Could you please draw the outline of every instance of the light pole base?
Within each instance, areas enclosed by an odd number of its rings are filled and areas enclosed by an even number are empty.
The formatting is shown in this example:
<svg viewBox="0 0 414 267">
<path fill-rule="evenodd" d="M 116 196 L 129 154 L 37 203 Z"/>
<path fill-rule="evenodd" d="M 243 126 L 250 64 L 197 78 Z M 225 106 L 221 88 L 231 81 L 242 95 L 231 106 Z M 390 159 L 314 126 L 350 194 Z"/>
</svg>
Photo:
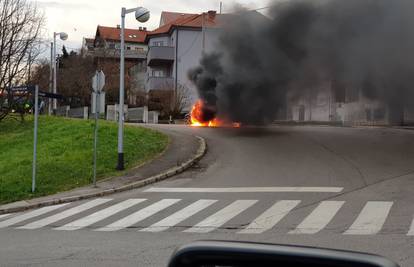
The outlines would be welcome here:
<svg viewBox="0 0 414 267">
<path fill-rule="evenodd" d="M 122 153 L 118 153 L 118 161 L 117 168 L 115 169 L 119 170 L 123 170 L 125 169 L 124 166 L 124 154 Z"/>
</svg>

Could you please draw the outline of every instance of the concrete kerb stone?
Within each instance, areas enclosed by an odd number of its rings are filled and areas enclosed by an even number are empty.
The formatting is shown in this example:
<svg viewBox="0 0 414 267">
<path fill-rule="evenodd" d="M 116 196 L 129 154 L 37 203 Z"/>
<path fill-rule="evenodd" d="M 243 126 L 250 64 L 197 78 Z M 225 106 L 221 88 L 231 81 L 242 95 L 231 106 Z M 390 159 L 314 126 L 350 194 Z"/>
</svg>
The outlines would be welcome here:
<svg viewBox="0 0 414 267">
<path fill-rule="evenodd" d="M 197 136 L 196 137 L 199 141 L 199 147 L 197 151 L 194 156 L 180 165 L 169 169 L 164 172 L 139 181 L 135 182 L 115 188 L 107 189 L 97 192 L 78 195 L 54 199 L 44 201 L 36 203 L 24 205 L 21 206 L 3 209 L 0 209 L 0 215 L 2 214 L 19 212 L 31 209 L 54 205 L 72 202 L 91 198 L 98 197 L 106 196 L 112 194 L 126 191 L 143 187 L 166 179 L 183 172 L 189 168 L 202 158 L 205 154 L 207 150 L 207 145 L 204 138 Z"/>
</svg>

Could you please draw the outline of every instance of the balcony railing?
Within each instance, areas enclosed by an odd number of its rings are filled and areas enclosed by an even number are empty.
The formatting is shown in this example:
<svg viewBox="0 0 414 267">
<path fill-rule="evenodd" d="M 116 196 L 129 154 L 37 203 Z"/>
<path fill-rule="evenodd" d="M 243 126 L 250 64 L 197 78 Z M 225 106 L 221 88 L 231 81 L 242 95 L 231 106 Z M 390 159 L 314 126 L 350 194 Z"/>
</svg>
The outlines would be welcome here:
<svg viewBox="0 0 414 267">
<path fill-rule="evenodd" d="M 89 49 L 88 54 L 89 55 L 94 57 L 107 58 L 120 58 L 121 51 L 118 49 L 111 49 L 95 48 L 94 50 L 90 51 Z M 145 51 L 139 52 L 141 51 L 131 50 L 125 50 L 125 58 L 128 59 L 145 59 L 146 57 L 146 53 Z"/>
<path fill-rule="evenodd" d="M 148 77 L 147 80 L 147 91 L 156 90 L 173 90 L 174 88 L 174 78 L 170 77 Z"/>
<path fill-rule="evenodd" d="M 175 56 L 174 47 L 160 46 L 151 46 L 153 47 L 149 47 L 149 49 L 147 57 L 147 65 L 150 66 L 156 66 L 168 64 L 172 64 L 174 61 Z"/>
</svg>

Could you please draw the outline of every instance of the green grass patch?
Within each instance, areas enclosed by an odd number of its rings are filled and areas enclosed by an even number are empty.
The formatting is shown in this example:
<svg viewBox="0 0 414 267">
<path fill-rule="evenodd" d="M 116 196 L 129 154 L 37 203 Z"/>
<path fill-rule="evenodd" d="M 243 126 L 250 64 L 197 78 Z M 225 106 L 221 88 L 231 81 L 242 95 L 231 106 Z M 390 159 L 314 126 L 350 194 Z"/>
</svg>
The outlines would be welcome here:
<svg viewBox="0 0 414 267">
<path fill-rule="evenodd" d="M 0 204 L 47 195 L 68 190 L 90 184 L 92 180 L 94 121 L 89 121 L 45 116 L 41 116 L 39 120 L 37 174 L 37 186 L 35 194 L 31 194 L 31 182 L 33 147 L 33 117 L 28 117 L 22 122 L 10 117 L 0 123 Z M 168 146 L 168 137 L 162 133 L 141 127 L 125 126 L 124 141 L 125 168 L 130 168 L 143 163 L 159 155 Z M 124 173 L 115 171 L 117 161 L 117 124 L 112 122 L 100 121 L 99 126 L 97 176 L 99 180 Z"/>
</svg>

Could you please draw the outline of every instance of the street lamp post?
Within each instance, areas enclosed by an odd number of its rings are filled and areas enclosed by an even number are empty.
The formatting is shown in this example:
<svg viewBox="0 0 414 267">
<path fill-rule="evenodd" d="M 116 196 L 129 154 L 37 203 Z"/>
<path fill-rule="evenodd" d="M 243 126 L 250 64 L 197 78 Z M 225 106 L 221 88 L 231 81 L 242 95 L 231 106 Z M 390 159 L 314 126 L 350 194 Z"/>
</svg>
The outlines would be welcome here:
<svg viewBox="0 0 414 267">
<path fill-rule="evenodd" d="M 66 39 L 67 41 L 68 36 L 69 35 L 64 32 L 57 32 L 59 33 L 54 32 L 53 35 L 53 55 L 51 64 L 53 67 L 53 93 L 55 94 L 57 93 L 56 84 L 56 36 L 59 36 L 61 40 L 65 41 Z M 56 114 L 57 104 L 57 99 L 53 99 L 53 114 Z"/>
<path fill-rule="evenodd" d="M 149 20 L 150 16 L 150 12 L 146 9 L 142 7 L 138 7 L 130 9 L 122 8 L 121 11 L 121 31 L 120 35 L 121 39 L 121 44 L 120 67 L 120 90 L 119 94 L 118 123 L 118 159 L 117 170 L 124 170 L 124 164 L 123 141 L 124 114 L 124 88 L 125 76 L 124 78 L 125 72 L 125 38 L 124 34 L 125 24 L 125 16 L 130 13 L 135 12 L 135 17 L 137 21 L 143 23 Z"/>
</svg>

